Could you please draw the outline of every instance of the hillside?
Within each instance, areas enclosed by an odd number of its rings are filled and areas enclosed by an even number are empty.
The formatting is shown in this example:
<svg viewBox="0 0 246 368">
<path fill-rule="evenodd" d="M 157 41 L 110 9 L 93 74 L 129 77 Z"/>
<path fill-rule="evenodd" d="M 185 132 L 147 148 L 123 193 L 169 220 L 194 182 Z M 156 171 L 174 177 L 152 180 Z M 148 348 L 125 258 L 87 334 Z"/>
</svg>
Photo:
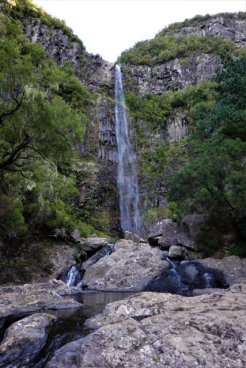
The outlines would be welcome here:
<svg viewBox="0 0 246 368">
<path fill-rule="evenodd" d="M 199 17 L 169 26 L 158 34 L 154 39 L 138 43 L 132 48 L 123 52 L 119 59 L 124 73 L 124 84 L 131 122 L 132 136 L 135 142 L 135 149 L 138 155 L 140 189 L 142 198 L 142 211 L 146 225 L 164 217 L 174 216 L 178 221 L 184 214 L 192 212 L 207 213 L 211 239 L 206 238 L 204 246 L 212 251 L 221 247 L 223 243 L 222 234 L 225 228 L 233 233 L 240 231 L 243 239 L 245 193 L 244 170 L 243 166 L 236 167 L 235 158 L 228 158 L 214 148 L 222 144 L 221 151 L 232 150 L 241 144 L 238 159 L 242 161 L 245 153 L 244 139 L 245 103 L 244 87 L 245 65 L 245 36 L 246 28 L 245 13 L 238 14 L 221 14 L 214 16 Z M 234 190 L 240 197 L 240 214 L 234 212 L 236 206 L 231 202 Z M 221 155 L 221 162 L 229 163 L 224 173 L 220 173 L 220 182 L 216 178 L 216 174 L 221 166 L 218 159 Z M 227 131 L 228 136 L 221 135 L 222 128 Z M 169 198 L 169 205 L 166 206 L 165 198 Z M 207 160 L 212 166 L 208 169 L 206 164 Z M 225 187 L 230 186 L 230 192 L 225 191 Z M 238 117 L 234 115 L 233 111 L 237 111 Z M 208 180 L 214 177 L 214 183 Z M 240 128 L 233 127 L 239 123 Z M 225 72 L 220 72 L 225 66 Z M 224 141 L 225 137 L 231 141 Z M 222 203 L 228 201 L 227 205 Z M 193 160 L 197 156 L 197 161 Z"/>
<path fill-rule="evenodd" d="M 56 236 L 66 240 L 74 229 L 79 230 L 82 236 L 97 234 L 116 236 L 120 235 L 118 196 L 116 179 L 117 167 L 117 150 L 114 109 L 114 67 L 99 56 L 89 54 L 83 44 L 64 23 L 51 17 L 28 0 L 8 1 L 1 0 L 1 79 L 3 87 L 1 91 L 1 210 L 1 236 L 3 257 L 16 255 L 18 260 L 26 257 L 21 250 L 24 243 L 24 254 L 30 243 Z M 191 212 L 206 213 L 211 239 L 201 236 L 201 242 L 207 253 L 211 253 L 226 245 L 223 237 L 230 235 L 235 243 L 233 252 L 245 253 L 240 244 L 244 238 L 245 218 L 243 207 L 245 192 L 243 166 L 234 163 L 243 159 L 245 153 L 243 124 L 245 117 L 244 104 L 245 36 L 246 18 L 245 13 L 198 17 L 170 26 L 162 31 L 152 40 L 141 42 L 131 49 L 123 52 L 120 58 L 127 105 L 129 109 L 131 138 L 137 158 L 141 213 L 145 234 L 157 220 L 169 217 L 179 221 L 183 215 Z M 200 182 L 204 177 L 215 178 L 215 182 L 205 180 L 202 186 Z M 228 163 L 223 172 L 218 170 L 222 162 Z M 35 257 L 35 246 L 27 257 Z M 241 88 L 234 88 L 231 79 Z M 207 160 L 212 164 L 209 168 L 206 164 Z M 224 67 L 225 72 L 216 73 Z M 221 146 L 221 152 L 214 149 Z"/>
</svg>

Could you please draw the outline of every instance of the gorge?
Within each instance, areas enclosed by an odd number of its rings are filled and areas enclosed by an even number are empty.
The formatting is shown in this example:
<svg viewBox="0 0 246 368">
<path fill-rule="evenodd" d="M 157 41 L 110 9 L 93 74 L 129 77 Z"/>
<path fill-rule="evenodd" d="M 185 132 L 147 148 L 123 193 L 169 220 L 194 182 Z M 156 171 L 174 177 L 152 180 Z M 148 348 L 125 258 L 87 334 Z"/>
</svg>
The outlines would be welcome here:
<svg viewBox="0 0 246 368">
<path fill-rule="evenodd" d="M 132 48 L 122 52 L 115 65 L 87 52 L 83 44 L 64 23 L 51 17 L 28 0 L 0 0 L 0 140 L 0 367 L 40 368 L 95 367 L 101 368 L 146 367 L 223 367 L 242 368 L 246 365 L 245 308 L 246 255 L 245 248 L 245 204 L 246 186 L 245 182 L 246 20 L 246 13 L 199 16 L 166 27 L 151 40 L 139 42 Z"/>
</svg>

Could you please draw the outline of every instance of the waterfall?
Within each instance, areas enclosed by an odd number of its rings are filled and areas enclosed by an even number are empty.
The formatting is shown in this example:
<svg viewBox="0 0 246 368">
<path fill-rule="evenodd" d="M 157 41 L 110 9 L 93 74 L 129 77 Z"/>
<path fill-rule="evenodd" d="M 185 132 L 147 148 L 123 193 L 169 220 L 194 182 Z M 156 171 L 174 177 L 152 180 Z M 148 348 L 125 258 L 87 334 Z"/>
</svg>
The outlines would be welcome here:
<svg viewBox="0 0 246 368">
<path fill-rule="evenodd" d="M 82 283 L 80 274 L 75 265 L 73 265 L 68 272 L 64 281 L 68 287 L 77 286 L 81 287 Z"/>
<path fill-rule="evenodd" d="M 129 138 L 129 129 L 122 82 L 122 76 L 120 66 L 116 64 L 115 69 L 115 116 L 116 136 L 118 151 L 118 163 L 117 182 L 119 194 L 120 216 L 120 222 L 123 231 L 130 231 L 141 235 L 139 209 L 139 194 L 137 177 L 136 160 Z"/>
</svg>

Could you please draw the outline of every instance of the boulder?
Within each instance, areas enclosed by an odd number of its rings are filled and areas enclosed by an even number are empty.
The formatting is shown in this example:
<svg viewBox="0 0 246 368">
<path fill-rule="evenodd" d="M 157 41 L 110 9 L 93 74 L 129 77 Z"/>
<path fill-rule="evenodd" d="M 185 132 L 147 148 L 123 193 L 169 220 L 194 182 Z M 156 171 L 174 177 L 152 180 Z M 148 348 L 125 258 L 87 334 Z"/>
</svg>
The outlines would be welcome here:
<svg viewBox="0 0 246 368">
<path fill-rule="evenodd" d="M 235 285 L 227 292 L 221 292 L 189 298 L 176 295 L 152 293 L 141 293 L 107 305 L 102 314 L 96 316 L 86 322 L 87 327 L 96 330 L 84 338 L 67 344 L 57 351 L 48 363 L 45 368 L 66 368 L 71 366 L 75 368 L 91 367 L 110 368 L 124 367 L 139 368 L 168 367 L 172 368 L 217 367 L 244 368 L 246 364 L 246 321 L 245 316 L 246 294 L 246 285 Z"/>
<path fill-rule="evenodd" d="M 144 290 L 148 291 L 161 292 L 168 292 L 176 294 L 185 295 L 193 295 L 193 290 L 196 289 L 219 288 L 228 288 L 229 286 L 227 282 L 223 273 L 219 270 L 214 269 L 206 267 L 198 262 L 183 262 L 173 261 L 169 260 L 170 268 L 162 270 L 160 274 L 155 277 L 145 286 Z"/>
<path fill-rule="evenodd" d="M 167 261 L 162 260 L 162 253 L 160 249 L 151 247 L 145 243 L 134 243 L 129 240 L 121 240 L 115 244 L 114 251 L 113 253 L 100 259 L 93 265 L 86 269 L 83 280 L 83 284 L 86 285 L 90 288 L 103 289 L 128 288 L 133 288 L 142 289 L 145 284 L 155 276 L 160 273 L 161 270 L 170 266 Z"/>
<path fill-rule="evenodd" d="M 165 219 L 161 221 L 160 221 L 156 224 L 150 229 L 150 233 L 148 237 L 148 241 L 150 245 L 154 246 L 159 245 L 164 249 L 165 249 L 174 244 L 176 244 L 176 236 L 178 233 L 179 229 L 177 223 L 170 219 Z"/>
<path fill-rule="evenodd" d="M 198 214 L 191 214 L 184 217 L 181 222 L 181 231 L 184 233 L 186 233 L 194 240 L 199 233 L 201 229 L 201 226 L 204 224 L 205 220 L 204 215 Z"/>
<path fill-rule="evenodd" d="M 171 245 L 171 247 L 169 249 L 169 257 L 172 258 L 182 258 L 183 254 L 184 254 L 184 250 L 182 246 L 175 245 Z"/>
<path fill-rule="evenodd" d="M 107 255 L 111 254 L 113 249 L 113 244 L 108 244 L 98 251 L 86 261 L 82 263 L 82 270 L 85 271 L 91 266 L 98 262 L 99 260 Z"/>
<path fill-rule="evenodd" d="M 124 239 L 128 240 L 132 240 L 133 242 L 138 243 L 142 242 L 143 243 L 145 242 L 144 239 L 143 239 L 138 235 L 134 233 L 129 231 L 125 231 L 124 234 Z"/>
<path fill-rule="evenodd" d="M 61 280 L 51 280 L 50 282 L 44 283 L 27 284 L 20 286 L 6 286 L 0 288 L 0 327 L 3 327 L 7 320 L 15 318 L 19 318 L 28 313 L 32 313 L 44 310 L 55 310 L 71 308 L 79 308 L 83 305 L 70 298 L 81 292 L 76 288 L 68 288 Z"/>
<path fill-rule="evenodd" d="M 88 238 L 81 238 L 81 240 L 79 242 L 79 247 L 82 251 L 87 252 L 94 252 L 100 249 L 108 244 L 108 240 L 107 238 L 95 237 L 90 237 Z"/>
<path fill-rule="evenodd" d="M 199 251 L 196 242 L 196 238 L 199 233 L 204 222 L 204 216 L 197 214 L 192 214 L 184 217 L 180 225 L 170 219 L 166 219 L 159 222 L 150 229 L 150 234 L 148 237 L 148 241 L 150 245 L 154 246 L 158 246 L 162 249 L 169 249 L 173 245 L 181 245 L 185 247 L 190 250 Z"/>
<path fill-rule="evenodd" d="M 43 348 L 48 338 L 48 331 L 56 320 L 57 318 L 51 314 L 43 313 L 38 314 L 33 314 L 14 323 L 6 330 L 4 337 L 0 345 L 0 367 L 11 367 L 20 368 L 31 362 Z"/>
<path fill-rule="evenodd" d="M 246 283 L 246 258 L 240 258 L 236 256 L 227 256 L 221 259 L 210 258 L 206 258 L 198 261 L 205 266 L 215 268 L 223 272 L 225 276 L 227 283 L 231 285 L 233 284 L 240 283 Z"/>
</svg>

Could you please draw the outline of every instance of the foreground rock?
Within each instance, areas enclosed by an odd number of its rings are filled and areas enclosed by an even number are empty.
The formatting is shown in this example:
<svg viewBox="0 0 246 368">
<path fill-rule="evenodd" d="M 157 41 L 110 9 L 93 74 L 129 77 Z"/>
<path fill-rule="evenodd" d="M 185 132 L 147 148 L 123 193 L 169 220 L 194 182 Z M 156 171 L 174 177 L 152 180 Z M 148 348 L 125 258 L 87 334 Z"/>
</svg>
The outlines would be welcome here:
<svg viewBox="0 0 246 368">
<path fill-rule="evenodd" d="M 246 367 L 246 321 L 245 317 L 246 301 L 246 285 L 235 285 L 228 292 L 205 295 L 189 298 L 169 294 L 149 293 L 141 293 L 124 300 L 109 304 L 101 315 L 88 320 L 87 327 L 98 329 L 86 337 L 66 345 L 56 352 L 45 368 L 66 368 L 70 367 L 77 368 L 97 367 L 104 368 L 151 368 L 155 367 L 160 368 L 166 367 L 175 368 L 213 367 L 218 368 L 222 367 L 241 368 Z"/>
<path fill-rule="evenodd" d="M 0 328 L 4 326 L 5 322 L 10 318 L 18 318 L 28 313 L 36 312 L 42 310 L 54 310 L 70 308 L 76 308 L 81 307 L 81 304 L 68 297 L 74 295 L 80 291 L 74 288 L 68 288 L 62 281 L 54 280 L 47 283 L 29 284 L 19 286 L 7 287 L 7 286 L 0 288 Z"/>
<path fill-rule="evenodd" d="M 162 253 L 160 249 L 156 248 L 151 248 L 147 243 L 133 243 L 133 241 L 127 240 L 122 240 L 115 244 L 114 251 L 113 253 L 102 258 L 95 264 L 88 268 L 87 269 L 84 275 L 83 284 L 88 286 L 90 288 L 103 289 L 126 288 L 133 288 L 142 289 L 145 284 L 154 277 L 159 274 L 161 270 L 169 267 L 169 263 L 162 260 Z"/>
<path fill-rule="evenodd" d="M 5 333 L 4 338 L 0 346 L 0 366 L 6 368 L 10 367 L 21 368 L 34 359 L 44 346 L 48 337 L 48 329 L 50 329 L 56 319 L 56 317 L 46 313 L 34 314 L 12 324 Z"/>
</svg>

